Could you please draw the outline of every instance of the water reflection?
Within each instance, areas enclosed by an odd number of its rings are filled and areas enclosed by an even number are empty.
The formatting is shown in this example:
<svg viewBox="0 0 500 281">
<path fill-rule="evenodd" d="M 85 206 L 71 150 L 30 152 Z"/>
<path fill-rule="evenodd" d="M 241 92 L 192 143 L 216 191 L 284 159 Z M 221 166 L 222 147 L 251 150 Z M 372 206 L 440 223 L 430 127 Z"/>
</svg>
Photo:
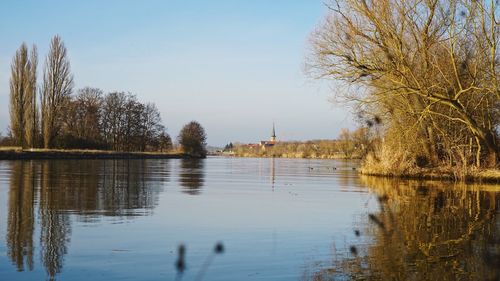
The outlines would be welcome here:
<svg viewBox="0 0 500 281">
<path fill-rule="evenodd" d="M 16 266 L 18 271 L 23 271 L 27 265 L 29 270 L 33 270 L 33 248 L 34 220 L 34 205 L 35 173 L 33 164 L 24 162 L 14 162 L 10 182 L 10 191 L 8 197 L 9 207 L 7 231 L 8 251 L 9 257 Z"/>
<path fill-rule="evenodd" d="M 274 191 L 276 178 L 275 169 L 275 158 L 273 157 L 271 158 L 270 159 L 270 178 L 272 190 Z"/>
<path fill-rule="evenodd" d="M 201 193 L 201 188 L 203 187 L 205 174 L 204 173 L 204 159 L 182 159 L 181 162 L 180 179 L 179 177 L 180 184 L 183 188 L 183 192 L 192 195 L 197 195 Z"/>
<path fill-rule="evenodd" d="M 370 219 L 366 219 L 360 229 L 365 236 L 353 242 L 354 250 L 340 259 L 335 258 L 330 266 L 317 271 L 305 279 L 314 280 L 329 280 L 333 278 L 383 280 L 499 280 L 500 250 L 500 193 L 497 186 L 461 185 L 453 185 L 434 182 L 399 181 L 370 177 L 361 177 L 362 182 L 376 194 L 381 197 L 380 210 L 373 214 Z"/>
<path fill-rule="evenodd" d="M 170 166 L 168 160 L 151 162 L 147 160 L 113 160 L 53 161 L 10 161 L 11 178 L 9 182 L 7 240 L 8 255 L 18 271 L 33 270 L 34 248 L 33 244 L 35 223 L 40 225 L 40 257 L 48 278 L 52 280 L 63 268 L 64 256 L 68 251 L 71 235 L 72 217 L 85 221 L 96 221 L 104 216 L 132 217 L 149 214 L 157 204 L 159 195 L 165 183 L 169 180 Z M 35 222 L 35 210 L 38 206 L 39 221 Z"/>
</svg>

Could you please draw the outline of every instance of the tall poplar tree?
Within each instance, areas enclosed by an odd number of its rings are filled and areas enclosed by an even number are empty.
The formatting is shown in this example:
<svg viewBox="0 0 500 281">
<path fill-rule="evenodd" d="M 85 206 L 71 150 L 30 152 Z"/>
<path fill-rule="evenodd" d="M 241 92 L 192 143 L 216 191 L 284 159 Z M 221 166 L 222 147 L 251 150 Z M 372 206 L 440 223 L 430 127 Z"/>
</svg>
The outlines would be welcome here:
<svg viewBox="0 0 500 281">
<path fill-rule="evenodd" d="M 36 74 L 37 58 L 36 47 L 34 46 L 29 56 L 28 47 L 23 43 L 16 52 L 11 65 L 10 92 L 10 117 L 11 121 L 10 126 L 15 143 L 23 147 L 29 146 L 33 148 L 36 125 Z"/>
<path fill-rule="evenodd" d="M 41 90 L 41 103 L 42 125 L 43 142 L 45 148 L 52 148 L 54 144 L 55 139 L 59 133 L 62 122 L 62 109 L 69 99 L 72 92 L 73 84 L 73 77 L 71 73 L 69 60 L 67 56 L 67 50 L 60 37 L 57 35 L 52 39 L 49 53 L 46 58 L 43 77 L 43 84 Z"/>
</svg>

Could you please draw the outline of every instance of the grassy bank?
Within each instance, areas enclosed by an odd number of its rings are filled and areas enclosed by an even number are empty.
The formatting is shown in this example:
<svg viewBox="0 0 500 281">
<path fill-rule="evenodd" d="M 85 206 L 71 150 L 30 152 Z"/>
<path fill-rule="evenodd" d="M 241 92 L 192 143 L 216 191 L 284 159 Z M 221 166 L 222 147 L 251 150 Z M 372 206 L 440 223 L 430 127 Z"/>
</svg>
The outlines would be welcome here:
<svg viewBox="0 0 500 281">
<path fill-rule="evenodd" d="M 498 168 L 494 169 L 478 168 L 473 165 L 460 165 L 456 163 L 450 164 L 442 163 L 439 165 L 432 165 L 428 162 L 418 163 L 417 159 L 412 154 L 407 151 L 393 150 L 387 146 L 383 146 L 378 149 L 367 154 L 363 161 L 359 170 L 361 174 L 367 175 L 389 177 L 395 177 L 411 179 L 429 179 L 457 181 L 495 183 L 500 183 L 500 171 Z"/>
<path fill-rule="evenodd" d="M 245 153 L 235 153 L 230 155 L 238 157 L 265 158 L 290 158 L 313 159 L 360 159 L 358 158 L 348 158 L 344 155 L 339 153 L 337 154 L 317 154 L 313 153 L 309 154 L 301 153 L 281 153 L 277 154 L 273 153 L 254 153 L 249 152 Z"/>
<path fill-rule="evenodd" d="M 187 154 L 176 152 L 124 152 L 114 151 L 92 150 L 69 150 L 47 149 L 33 149 L 25 150 L 13 147 L 4 147 L 0 149 L 0 160 L 35 159 L 182 159 L 193 158 Z"/>
<path fill-rule="evenodd" d="M 496 169 L 479 169 L 467 171 L 465 172 L 453 167 L 416 168 L 416 167 L 410 170 L 400 171 L 385 170 L 369 168 L 362 166 L 359 170 L 360 173 L 364 175 L 387 177 L 393 177 L 411 179 L 440 180 L 462 181 L 471 182 L 500 183 L 500 170 Z"/>
<path fill-rule="evenodd" d="M 358 172 L 364 175 L 405 178 L 410 179 L 443 180 L 492 183 L 500 183 L 500 169 L 491 169 L 479 168 L 470 165 L 464 166 L 449 166 L 445 165 L 432 167 L 418 167 L 414 161 L 410 161 L 407 157 L 399 157 L 398 154 L 392 154 L 392 156 L 387 156 L 376 158 L 369 154 L 364 160 Z"/>
</svg>

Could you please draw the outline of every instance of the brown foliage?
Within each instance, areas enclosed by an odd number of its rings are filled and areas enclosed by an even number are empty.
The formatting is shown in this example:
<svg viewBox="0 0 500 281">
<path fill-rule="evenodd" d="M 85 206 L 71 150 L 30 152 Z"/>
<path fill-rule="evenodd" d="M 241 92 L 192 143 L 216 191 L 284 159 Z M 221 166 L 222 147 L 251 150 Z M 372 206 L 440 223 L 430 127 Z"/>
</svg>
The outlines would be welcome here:
<svg viewBox="0 0 500 281">
<path fill-rule="evenodd" d="M 500 98 L 498 40 L 500 31 L 496 26 L 497 3 L 482 1 L 437 0 L 425 1 L 413 0 L 409 1 L 391 0 L 373 1 L 339 0 L 328 5 L 330 13 L 312 37 L 313 53 L 309 62 L 309 71 L 316 77 L 328 77 L 342 80 L 348 85 L 358 86 L 355 91 L 336 94 L 356 103 L 358 110 L 368 115 L 381 116 L 386 128 L 394 128 L 392 136 L 403 147 L 421 143 L 419 152 L 436 161 L 450 160 L 454 164 L 463 162 L 495 167 L 498 156 L 498 138 Z M 464 148 L 475 152 L 464 156 Z"/>
<path fill-rule="evenodd" d="M 31 147 L 35 147 L 35 139 L 37 132 L 36 86 L 37 52 L 34 45 L 29 55 L 27 46 L 24 42 L 17 51 L 13 59 L 11 66 L 10 91 L 10 116 L 11 122 L 10 127 L 15 143 L 23 147 L 27 146 Z"/>
<path fill-rule="evenodd" d="M 41 91 L 41 108 L 42 128 L 44 148 L 52 148 L 54 144 L 55 138 L 59 135 L 63 120 L 63 110 L 67 103 L 72 92 L 73 84 L 73 77 L 71 73 L 69 60 L 66 48 L 60 37 L 56 35 L 52 39 L 49 53 L 46 58 L 44 70 L 43 83 Z"/>
</svg>

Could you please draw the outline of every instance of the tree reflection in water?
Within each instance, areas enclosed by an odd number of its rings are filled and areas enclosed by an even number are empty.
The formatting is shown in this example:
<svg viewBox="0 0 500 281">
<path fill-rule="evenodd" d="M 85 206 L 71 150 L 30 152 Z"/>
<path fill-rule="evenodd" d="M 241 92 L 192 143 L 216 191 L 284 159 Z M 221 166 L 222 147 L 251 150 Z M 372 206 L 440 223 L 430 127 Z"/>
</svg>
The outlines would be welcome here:
<svg viewBox="0 0 500 281">
<path fill-rule="evenodd" d="M 64 256 L 67 252 L 70 241 L 72 217 L 86 221 L 94 221 L 106 216 L 130 217 L 149 214 L 158 202 L 159 194 L 170 175 L 170 164 L 168 160 L 155 160 L 153 166 L 149 160 L 100 160 L 68 161 L 49 160 L 51 161 L 12 161 L 8 203 L 8 212 L 7 241 L 8 255 L 19 271 L 34 269 L 34 248 L 33 244 L 35 223 L 40 224 L 40 253 L 41 261 L 46 270 L 48 279 L 53 280 L 63 267 Z M 35 222 L 35 211 L 38 206 L 39 222 Z"/>
<path fill-rule="evenodd" d="M 360 179 L 379 197 L 380 210 L 368 216 L 359 229 L 363 237 L 359 238 L 359 244 L 354 244 L 349 253 L 335 254 L 331 265 L 320 269 L 307 269 L 304 280 L 470 280 L 500 280 L 500 193 L 497 186 L 487 186 L 459 184 L 455 185 L 436 182 L 400 181 L 388 179 L 364 176 Z"/>
<path fill-rule="evenodd" d="M 33 270 L 33 257 L 34 207 L 35 167 L 32 163 L 20 161 L 12 163 L 12 170 L 10 182 L 10 189 L 8 197 L 9 208 L 7 228 L 8 254 L 13 263 L 16 265 L 18 271 L 23 271 L 26 263 L 29 270 Z"/>
<path fill-rule="evenodd" d="M 192 195 L 196 195 L 200 194 L 202 187 L 204 183 L 204 159 L 182 159 L 181 162 L 181 168 L 179 182 L 183 188 L 183 192 Z"/>
</svg>

